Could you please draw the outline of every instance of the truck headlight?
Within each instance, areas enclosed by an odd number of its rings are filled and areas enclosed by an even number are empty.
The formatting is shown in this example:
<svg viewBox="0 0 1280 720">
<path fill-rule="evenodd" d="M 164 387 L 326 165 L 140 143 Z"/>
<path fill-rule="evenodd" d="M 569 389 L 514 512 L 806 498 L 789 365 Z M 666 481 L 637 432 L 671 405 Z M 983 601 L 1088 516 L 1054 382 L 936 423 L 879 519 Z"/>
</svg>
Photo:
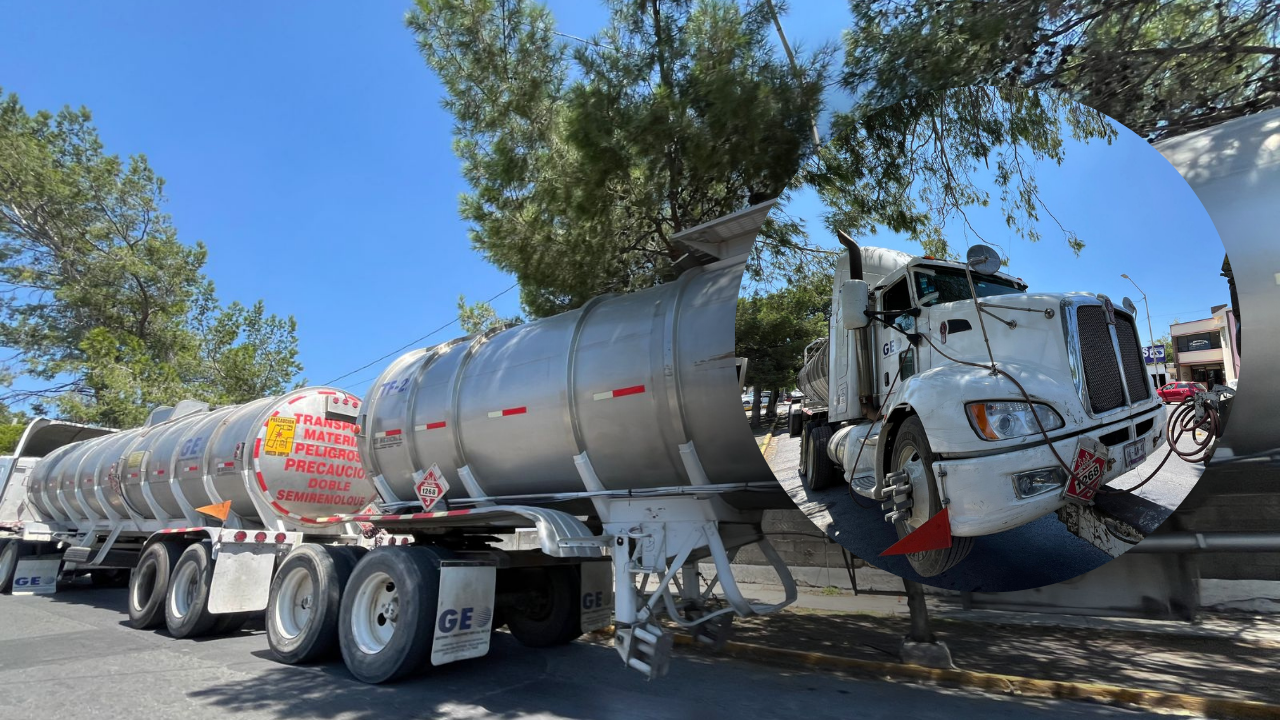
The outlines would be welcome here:
<svg viewBox="0 0 1280 720">
<path fill-rule="evenodd" d="M 1065 424 L 1063 420 L 1050 406 L 1039 403 L 1012 402 L 1000 401 L 998 402 L 978 402 L 966 404 L 966 409 L 971 424 L 976 432 L 984 439 L 994 441 L 1039 434 L 1040 428 L 1036 421 L 1036 416 L 1046 432 L 1062 428 Z"/>
</svg>

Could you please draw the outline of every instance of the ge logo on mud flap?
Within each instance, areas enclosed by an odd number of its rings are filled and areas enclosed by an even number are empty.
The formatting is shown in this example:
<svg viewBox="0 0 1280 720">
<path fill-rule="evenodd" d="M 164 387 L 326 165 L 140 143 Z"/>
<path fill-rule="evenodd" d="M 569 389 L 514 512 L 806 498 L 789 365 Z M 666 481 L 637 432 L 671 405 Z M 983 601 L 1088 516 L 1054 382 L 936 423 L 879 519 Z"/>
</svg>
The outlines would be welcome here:
<svg viewBox="0 0 1280 720">
<path fill-rule="evenodd" d="M 605 607 L 604 591 L 596 591 L 584 594 L 582 598 L 582 609 L 589 610 Z"/>
<path fill-rule="evenodd" d="M 466 607 L 459 609 L 446 609 L 440 613 L 437 623 L 438 630 L 442 633 L 451 633 L 457 631 L 465 631 L 473 629 L 482 629 L 488 626 L 492 620 L 493 614 L 492 608 L 484 607 L 478 608 Z"/>
</svg>

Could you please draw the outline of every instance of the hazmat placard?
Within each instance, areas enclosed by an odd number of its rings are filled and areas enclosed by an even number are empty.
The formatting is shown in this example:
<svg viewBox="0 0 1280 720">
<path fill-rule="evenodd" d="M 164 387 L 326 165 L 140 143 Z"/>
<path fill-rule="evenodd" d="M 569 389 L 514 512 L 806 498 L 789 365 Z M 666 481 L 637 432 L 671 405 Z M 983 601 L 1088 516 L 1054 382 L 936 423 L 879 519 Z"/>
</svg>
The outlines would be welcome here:
<svg viewBox="0 0 1280 720">
<path fill-rule="evenodd" d="M 422 505 L 425 512 L 430 512 L 435 505 L 442 499 L 449 489 L 449 484 L 437 464 L 433 464 L 423 475 L 415 485 L 415 491 Z"/>
<path fill-rule="evenodd" d="M 493 565 L 452 561 L 443 561 L 441 566 L 438 602 L 432 647 L 431 664 L 436 665 L 482 656 L 488 653 L 493 622 L 496 569 Z"/>
<path fill-rule="evenodd" d="M 1088 505 L 1092 503 L 1105 473 L 1109 455 L 1106 447 L 1096 439 L 1086 436 L 1080 436 L 1072 463 L 1072 474 L 1064 489 L 1064 498 L 1072 502 Z"/>
<path fill-rule="evenodd" d="M 287 456 L 292 452 L 297 422 L 296 418 L 277 417 L 268 418 L 263 447 L 263 453 L 267 455 L 280 456 Z"/>
</svg>

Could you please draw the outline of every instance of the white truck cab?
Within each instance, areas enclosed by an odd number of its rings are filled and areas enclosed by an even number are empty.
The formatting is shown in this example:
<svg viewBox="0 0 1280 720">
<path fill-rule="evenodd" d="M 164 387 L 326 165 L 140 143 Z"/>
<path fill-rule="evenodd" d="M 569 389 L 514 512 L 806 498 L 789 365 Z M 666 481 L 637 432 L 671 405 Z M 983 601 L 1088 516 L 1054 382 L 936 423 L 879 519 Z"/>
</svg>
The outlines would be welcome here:
<svg viewBox="0 0 1280 720">
<path fill-rule="evenodd" d="M 879 248 L 860 248 L 848 240 L 834 277 L 829 337 L 809 347 L 799 383 L 809 400 L 791 429 L 803 436 L 802 469 L 812 490 L 830 482 L 838 470 L 856 493 L 882 502 L 902 539 L 945 509 L 951 538 L 947 546 L 907 555 L 921 576 L 937 575 L 961 561 L 972 547 L 970 538 L 1015 528 L 1057 510 L 1073 499 L 1087 504 L 1098 487 L 1138 466 L 1164 442 L 1165 412 L 1145 369 L 1131 301 L 1118 308 L 1105 296 L 1086 293 L 1033 293 L 1021 279 L 997 271 L 998 261 L 985 263 L 983 274 L 970 265 Z"/>
</svg>

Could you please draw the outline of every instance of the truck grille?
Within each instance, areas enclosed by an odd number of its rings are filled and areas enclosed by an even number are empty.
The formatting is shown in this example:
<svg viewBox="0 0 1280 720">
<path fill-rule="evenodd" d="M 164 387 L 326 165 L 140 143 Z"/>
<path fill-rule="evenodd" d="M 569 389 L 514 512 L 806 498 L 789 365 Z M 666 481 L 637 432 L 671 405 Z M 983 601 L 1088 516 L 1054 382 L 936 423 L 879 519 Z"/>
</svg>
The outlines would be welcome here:
<svg viewBox="0 0 1280 720">
<path fill-rule="evenodd" d="M 1130 318 L 1117 314 L 1116 319 L 1116 332 L 1127 385 L 1131 402 L 1145 401 L 1150 397 L 1144 361 L 1138 336 L 1134 323 Z"/>
<path fill-rule="evenodd" d="M 1099 413 L 1115 409 L 1125 404 L 1123 386 L 1103 306 L 1095 305 L 1082 305 L 1076 308 L 1081 356 L 1088 395 L 1092 412 Z"/>
</svg>

